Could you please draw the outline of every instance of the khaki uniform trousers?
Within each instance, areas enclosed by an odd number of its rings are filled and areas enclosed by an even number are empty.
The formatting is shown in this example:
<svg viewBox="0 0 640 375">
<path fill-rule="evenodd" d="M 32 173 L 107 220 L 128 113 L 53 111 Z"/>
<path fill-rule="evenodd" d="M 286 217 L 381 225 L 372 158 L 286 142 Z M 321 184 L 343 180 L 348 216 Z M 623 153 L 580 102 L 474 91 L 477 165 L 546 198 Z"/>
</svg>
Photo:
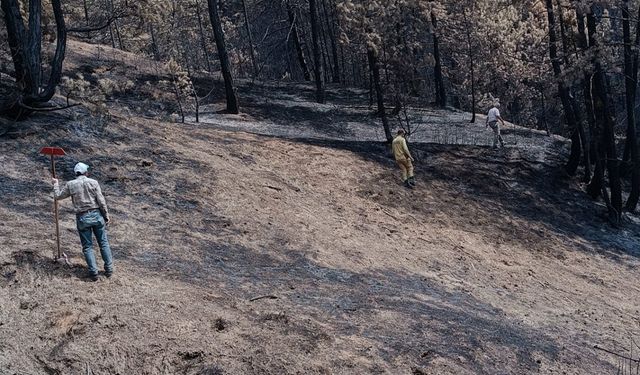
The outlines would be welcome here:
<svg viewBox="0 0 640 375">
<path fill-rule="evenodd" d="M 414 168 L 410 159 L 398 159 L 396 160 L 401 170 L 402 174 L 402 178 L 403 182 L 407 180 L 409 178 L 414 177 Z"/>
</svg>

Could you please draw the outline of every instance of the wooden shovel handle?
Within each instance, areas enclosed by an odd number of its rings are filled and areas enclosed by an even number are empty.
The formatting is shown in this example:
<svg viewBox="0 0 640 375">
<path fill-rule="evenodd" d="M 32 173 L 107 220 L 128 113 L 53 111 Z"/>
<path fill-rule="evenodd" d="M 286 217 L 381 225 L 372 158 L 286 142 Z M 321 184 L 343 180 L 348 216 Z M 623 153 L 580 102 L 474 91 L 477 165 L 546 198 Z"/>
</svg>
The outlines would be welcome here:
<svg viewBox="0 0 640 375">
<path fill-rule="evenodd" d="M 57 254 L 57 259 L 60 259 L 62 256 L 60 242 L 59 220 L 58 215 L 58 202 L 54 194 L 54 214 L 56 234 Z M 53 178 L 56 178 L 55 164 L 54 159 L 54 155 L 51 155 L 51 169 Z"/>
</svg>

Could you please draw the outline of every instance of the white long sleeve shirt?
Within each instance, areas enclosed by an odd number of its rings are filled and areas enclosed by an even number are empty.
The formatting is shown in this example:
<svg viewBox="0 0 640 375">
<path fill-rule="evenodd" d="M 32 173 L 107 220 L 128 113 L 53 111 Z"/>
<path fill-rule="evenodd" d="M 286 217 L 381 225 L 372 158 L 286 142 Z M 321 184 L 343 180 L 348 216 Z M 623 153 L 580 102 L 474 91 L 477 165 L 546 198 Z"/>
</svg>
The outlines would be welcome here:
<svg viewBox="0 0 640 375">
<path fill-rule="evenodd" d="M 71 196 L 75 213 L 80 213 L 94 209 L 100 209 L 106 221 L 108 218 L 108 210 L 105 199 L 101 191 L 99 183 L 95 180 L 82 175 L 73 180 L 66 183 L 64 187 L 61 190 L 58 183 L 54 183 L 54 197 L 59 200 Z"/>
</svg>

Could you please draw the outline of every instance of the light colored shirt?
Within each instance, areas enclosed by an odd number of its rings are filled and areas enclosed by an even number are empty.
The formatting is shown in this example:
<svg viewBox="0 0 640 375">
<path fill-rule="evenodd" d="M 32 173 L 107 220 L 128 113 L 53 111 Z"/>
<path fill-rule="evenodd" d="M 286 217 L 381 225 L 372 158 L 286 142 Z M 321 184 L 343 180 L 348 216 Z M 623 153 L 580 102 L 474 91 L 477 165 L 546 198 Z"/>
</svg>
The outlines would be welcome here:
<svg viewBox="0 0 640 375">
<path fill-rule="evenodd" d="M 499 108 L 494 107 L 489 110 L 487 118 L 487 122 L 497 122 L 499 117 L 500 117 L 500 113 L 498 109 Z"/>
<path fill-rule="evenodd" d="M 406 139 L 402 136 L 396 136 L 392 143 L 392 148 L 394 156 L 396 160 L 402 160 L 407 159 L 412 157 L 407 146 Z"/>
<path fill-rule="evenodd" d="M 54 195 L 57 200 L 64 199 L 70 196 L 72 199 L 75 213 L 80 213 L 94 209 L 99 209 L 102 213 L 106 221 L 109 215 L 105 199 L 101 191 L 100 184 L 95 180 L 84 176 L 80 176 L 75 179 L 66 183 L 64 187 L 61 190 L 58 183 L 54 183 Z"/>
</svg>

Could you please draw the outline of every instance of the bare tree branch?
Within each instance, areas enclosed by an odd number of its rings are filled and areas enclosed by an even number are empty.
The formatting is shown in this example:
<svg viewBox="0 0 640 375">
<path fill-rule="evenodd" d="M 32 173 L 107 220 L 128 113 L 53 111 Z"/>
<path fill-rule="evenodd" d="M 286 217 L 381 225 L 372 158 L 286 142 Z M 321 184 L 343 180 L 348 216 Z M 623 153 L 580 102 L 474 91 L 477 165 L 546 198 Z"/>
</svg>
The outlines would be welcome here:
<svg viewBox="0 0 640 375">
<path fill-rule="evenodd" d="M 131 15 L 125 14 L 117 14 L 110 17 L 106 22 L 106 23 L 98 26 L 82 27 L 77 27 L 67 28 L 67 33 L 84 33 L 103 30 L 111 25 L 115 21 L 121 18 L 129 17 Z"/>
</svg>

